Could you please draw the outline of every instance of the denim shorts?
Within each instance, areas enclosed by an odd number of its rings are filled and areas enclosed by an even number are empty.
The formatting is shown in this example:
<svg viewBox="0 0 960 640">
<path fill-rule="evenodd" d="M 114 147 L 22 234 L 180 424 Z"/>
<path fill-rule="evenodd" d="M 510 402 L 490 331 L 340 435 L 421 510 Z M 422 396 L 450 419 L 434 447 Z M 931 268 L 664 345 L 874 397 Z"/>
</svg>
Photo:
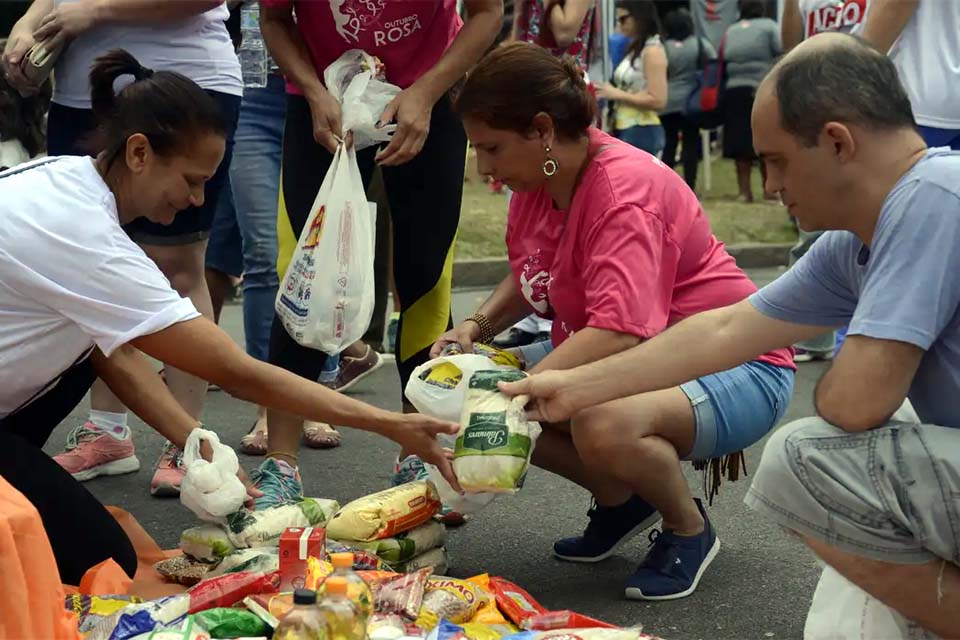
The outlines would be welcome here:
<svg viewBox="0 0 960 640">
<path fill-rule="evenodd" d="M 752 361 L 734 368 L 702 377 L 680 385 L 681 389 L 689 398 L 695 414 L 696 433 L 693 447 L 686 460 L 706 460 L 743 450 L 763 438 L 782 417 L 792 396 L 794 377 L 794 370 L 758 361 Z"/>
<path fill-rule="evenodd" d="M 615 137 L 628 143 L 635 147 L 645 151 L 653 155 L 658 155 L 663 149 L 665 145 L 665 133 L 663 127 L 658 124 L 656 125 L 638 125 L 615 131 Z"/>
<path fill-rule="evenodd" d="M 744 503 L 784 527 L 854 555 L 897 564 L 916 564 L 942 560 L 960 565 L 960 429 L 912 422 L 891 421 L 884 426 L 860 433 L 848 433 L 815 416 L 785 424 L 769 438 Z"/>
</svg>

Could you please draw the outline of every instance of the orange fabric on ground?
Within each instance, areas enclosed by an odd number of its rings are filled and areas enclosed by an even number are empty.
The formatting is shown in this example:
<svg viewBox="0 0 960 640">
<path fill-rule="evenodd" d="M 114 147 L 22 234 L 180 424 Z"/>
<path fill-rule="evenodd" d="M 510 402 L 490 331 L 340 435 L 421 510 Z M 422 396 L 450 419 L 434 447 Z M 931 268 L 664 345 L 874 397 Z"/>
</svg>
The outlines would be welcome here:
<svg viewBox="0 0 960 640">
<path fill-rule="evenodd" d="M 4 594 L 0 599 L 0 638 L 40 638 L 52 640 L 80 640 L 76 616 L 64 609 L 65 593 L 59 579 L 59 573 L 50 543 L 37 510 L 23 495 L 0 476 L 0 593 Z"/>
</svg>

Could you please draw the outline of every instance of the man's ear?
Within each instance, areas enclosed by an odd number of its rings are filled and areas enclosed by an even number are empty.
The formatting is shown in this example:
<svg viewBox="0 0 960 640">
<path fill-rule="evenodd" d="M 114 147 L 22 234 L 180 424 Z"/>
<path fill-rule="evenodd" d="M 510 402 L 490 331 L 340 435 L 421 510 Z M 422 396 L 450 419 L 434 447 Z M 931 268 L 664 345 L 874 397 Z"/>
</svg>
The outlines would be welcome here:
<svg viewBox="0 0 960 640">
<path fill-rule="evenodd" d="M 849 127 L 844 124 L 837 122 L 829 122 L 824 125 L 821 136 L 824 137 L 837 158 L 842 162 L 847 162 L 854 156 L 857 150 L 857 144 Z"/>
</svg>

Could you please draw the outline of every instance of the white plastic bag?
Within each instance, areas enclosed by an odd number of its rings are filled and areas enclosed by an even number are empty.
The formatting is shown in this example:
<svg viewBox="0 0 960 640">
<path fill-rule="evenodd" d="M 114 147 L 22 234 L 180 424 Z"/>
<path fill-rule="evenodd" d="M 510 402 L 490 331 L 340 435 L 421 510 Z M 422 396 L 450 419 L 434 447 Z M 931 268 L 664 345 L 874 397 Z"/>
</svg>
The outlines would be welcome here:
<svg viewBox="0 0 960 640">
<path fill-rule="evenodd" d="M 377 126 L 386 107 L 402 89 L 383 81 L 383 66 L 377 58 L 357 49 L 346 52 L 324 70 L 324 83 L 330 93 L 341 105 L 343 133 L 352 132 L 354 147 L 361 149 L 389 140 L 396 127 L 393 123 L 382 127 Z"/>
<path fill-rule="evenodd" d="M 826 566 L 819 581 L 806 619 L 803 640 L 935 640 L 935 636 L 874 598 L 838 573 L 831 566 Z"/>
<path fill-rule="evenodd" d="M 370 324 L 374 306 L 375 208 L 367 202 L 354 146 L 346 150 L 342 144 L 336 152 L 302 232 L 277 296 L 276 311 L 286 331 L 298 344 L 334 355 L 362 337 Z"/>
<path fill-rule="evenodd" d="M 246 488 L 237 476 L 240 467 L 236 453 L 229 446 L 221 444 L 218 437 L 214 432 L 203 429 L 195 429 L 190 434 L 184 447 L 183 462 L 186 472 L 181 482 L 180 496 L 182 504 L 192 511 L 201 520 L 218 523 L 224 522 L 224 517 L 241 509 L 247 496 Z M 208 462 L 200 456 L 200 445 L 203 440 L 209 442 L 213 451 L 212 461 Z"/>
<path fill-rule="evenodd" d="M 459 422 L 470 378 L 476 371 L 487 370 L 516 370 L 515 366 L 500 364 L 486 356 L 474 354 L 460 354 L 435 358 L 416 368 L 412 373 L 405 389 L 405 395 L 418 412 L 451 422 Z"/>
</svg>

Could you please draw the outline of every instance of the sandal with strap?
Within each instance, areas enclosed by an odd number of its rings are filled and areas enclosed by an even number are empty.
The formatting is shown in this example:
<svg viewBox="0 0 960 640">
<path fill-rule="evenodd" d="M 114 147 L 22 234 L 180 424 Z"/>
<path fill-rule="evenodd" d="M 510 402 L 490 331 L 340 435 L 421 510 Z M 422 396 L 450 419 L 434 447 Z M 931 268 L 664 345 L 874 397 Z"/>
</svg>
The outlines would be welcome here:
<svg viewBox="0 0 960 640">
<path fill-rule="evenodd" d="M 303 429 L 303 442 L 307 447 L 315 449 L 327 449 L 339 447 L 341 443 L 341 435 L 338 431 L 328 424 L 320 422 L 305 421 Z"/>
<path fill-rule="evenodd" d="M 254 456 L 264 456 L 268 452 L 267 431 L 266 420 L 263 421 L 263 427 L 260 428 L 261 421 L 257 420 L 253 425 L 249 433 L 243 436 L 241 439 L 239 448 L 242 453 Z"/>
</svg>

